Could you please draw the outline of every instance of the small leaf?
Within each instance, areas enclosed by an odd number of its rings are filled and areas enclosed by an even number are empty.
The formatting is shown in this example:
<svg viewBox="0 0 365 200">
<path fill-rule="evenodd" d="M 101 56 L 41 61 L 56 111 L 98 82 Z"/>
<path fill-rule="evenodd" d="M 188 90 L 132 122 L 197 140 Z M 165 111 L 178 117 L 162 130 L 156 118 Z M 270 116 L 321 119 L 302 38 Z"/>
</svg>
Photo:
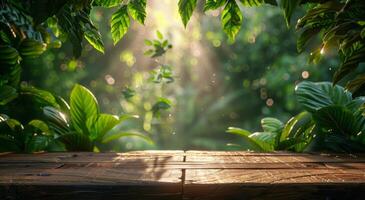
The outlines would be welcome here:
<svg viewBox="0 0 365 200">
<path fill-rule="evenodd" d="M 222 26 L 224 31 L 227 35 L 232 42 L 234 40 L 236 35 L 239 31 L 240 30 L 243 18 L 242 14 L 238 6 L 235 1 L 236 0 L 228 0 L 228 2 L 225 7 L 222 13 L 221 20 Z"/>
<path fill-rule="evenodd" d="M 159 31 L 157 29 L 156 34 L 158 39 L 162 40 L 163 38 L 163 34 Z"/>
<path fill-rule="evenodd" d="M 171 102 L 170 100 L 166 98 L 160 97 L 158 101 L 153 105 L 152 110 L 152 111 L 154 114 L 158 114 L 160 111 L 161 110 L 166 110 L 170 108 L 171 106 Z"/>
<path fill-rule="evenodd" d="M 132 0 L 128 5 L 128 10 L 131 16 L 134 20 L 136 20 L 142 24 L 144 24 L 144 23 L 146 16 L 146 0 Z"/>
<path fill-rule="evenodd" d="M 190 19 L 197 4 L 197 0 L 179 0 L 178 5 L 179 14 L 180 14 L 182 21 L 184 25 L 184 27 L 186 27 L 188 22 Z"/>
<path fill-rule="evenodd" d="M 124 38 L 123 37 L 127 32 L 129 28 L 130 24 L 130 19 L 128 13 L 128 6 L 126 5 L 124 5 L 112 15 L 111 24 L 111 30 L 113 41 L 114 41 L 114 45 L 116 45 L 120 39 Z"/>
<path fill-rule="evenodd" d="M 93 46 L 94 48 L 102 53 L 104 53 L 104 46 L 103 42 L 101 38 L 101 35 L 97 28 L 95 27 L 91 21 L 87 21 L 89 22 L 83 25 L 84 32 L 84 35 L 85 39 L 89 42 L 89 44 Z"/>
</svg>

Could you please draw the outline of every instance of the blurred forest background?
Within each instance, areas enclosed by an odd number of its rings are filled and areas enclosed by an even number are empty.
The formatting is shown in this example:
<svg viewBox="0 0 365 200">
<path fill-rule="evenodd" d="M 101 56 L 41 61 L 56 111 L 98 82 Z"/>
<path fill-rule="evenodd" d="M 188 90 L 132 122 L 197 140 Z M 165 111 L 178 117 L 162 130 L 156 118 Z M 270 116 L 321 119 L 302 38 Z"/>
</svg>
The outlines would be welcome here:
<svg viewBox="0 0 365 200">
<path fill-rule="evenodd" d="M 157 1 L 148 1 L 146 22 L 144 27 L 136 23 L 132 24 L 131 29 L 117 46 L 113 46 L 108 24 L 112 13 L 110 9 L 93 9 L 92 18 L 105 38 L 105 55 L 86 45 L 79 60 L 72 59 L 72 48 L 70 44 L 64 44 L 61 49 L 49 50 L 39 58 L 26 64 L 22 79 L 37 87 L 56 93 L 67 99 L 70 91 L 76 82 L 89 88 L 98 99 L 102 110 L 115 114 L 126 112 L 137 115 L 139 119 L 130 121 L 126 126 L 145 132 L 156 142 L 153 146 L 141 140 L 132 138 L 124 138 L 109 144 L 116 151 L 139 149 L 215 149 L 226 150 L 238 148 L 230 143 L 240 143 L 240 137 L 224 133 L 229 126 L 244 127 L 249 130 L 258 130 L 261 118 L 270 116 L 286 121 L 293 115 L 298 113 L 301 109 L 294 97 L 295 83 L 304 79 L 314 81 L 330 81 L 334 70 L 333 66 L 338 66 L 338 61 L 331 57 L 331 52 L 326 52 L 327 58 L 316 65 L 308 63 L 308 53 L 298 54 L 296 48 L 296 34 L 294 28 L 288 29 L 285 25 L 281 10 L 277 7 L 267 6 L 243 9 L 245 16 L 242 27 L 234 43 L 230 42 L 221 29 L 218 12 L 212 11 L 203 14 L 203 5 L 199 5 L 185 30 L 179 17 L 176 1 L 161 0 Z M 156 38 L 156 30 L 161 32 L 173 46 L 164 56 L 155 59 L 143 54 L 148 49 L 143 40 Z M 161 62 L 171 65 L 174 82 L 165 85 L 155 84 L 149 80 L 151 73 Z M 153 115 L 151 108 L 160 96 L 166 97 L 172 101 L 171 109 L 162 111 L 160 116 Z"/>
</svg>

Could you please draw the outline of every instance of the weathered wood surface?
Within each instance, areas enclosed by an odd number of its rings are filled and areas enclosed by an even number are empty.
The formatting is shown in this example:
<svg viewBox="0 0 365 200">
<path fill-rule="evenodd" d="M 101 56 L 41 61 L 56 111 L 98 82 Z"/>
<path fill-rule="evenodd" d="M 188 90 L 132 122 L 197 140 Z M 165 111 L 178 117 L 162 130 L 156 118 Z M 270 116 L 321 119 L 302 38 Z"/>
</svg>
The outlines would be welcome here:
<svg viewBox="0 0 365 200">
<path fill-rule="evenodd" d="M 178 199 L 193 200 L 247 199 L 364 199 L 365 189 L 365 155 L 323 154 L 296 154 L 284 152 L 272 153 L 261 153 L 209 151 L 137 151 L 125 153 L 57 153 L 19 154 L 0 154 L 0 200 L 45 199 L 75 199 L 79 200 L 88 199 L 92 200 L 101 199 L 167 199 L 171 200 Z"/>
</svg>

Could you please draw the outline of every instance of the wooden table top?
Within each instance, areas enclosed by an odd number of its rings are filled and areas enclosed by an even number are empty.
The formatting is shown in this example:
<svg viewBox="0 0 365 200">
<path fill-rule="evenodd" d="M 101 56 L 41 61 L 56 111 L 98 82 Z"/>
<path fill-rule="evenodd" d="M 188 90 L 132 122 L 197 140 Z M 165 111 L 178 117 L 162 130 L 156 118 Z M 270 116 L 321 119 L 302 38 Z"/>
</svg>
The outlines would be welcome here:
<svg viewBox="0 0 365 200">
<path fill-rule="evenodd" d="M 352 155 L 338 154 L 299 154 L 283 152 L 269 153 L 257 153 L 238 151 L 136 151 L 124 153 L 100 153 L 78 152 L 55 153 L 17 154 L 0 154 L 0 199 L 105 199 L 192 199 L 197 200 L 236 199 L 359 199 L 364 199 L 365 189 L 365 154 Z"/>
</svg>

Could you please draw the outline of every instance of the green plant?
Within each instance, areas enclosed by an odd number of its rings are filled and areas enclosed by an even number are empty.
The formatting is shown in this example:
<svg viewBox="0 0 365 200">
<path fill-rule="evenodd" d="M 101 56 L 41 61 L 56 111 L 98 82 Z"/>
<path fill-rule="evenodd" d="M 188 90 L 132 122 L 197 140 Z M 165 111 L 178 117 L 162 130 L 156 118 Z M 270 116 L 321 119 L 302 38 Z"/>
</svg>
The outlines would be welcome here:
<svg viewBox="0 0 365 200">
<path fill-rule="evenodd" d="M 46 123 L 40 120 L 32 120 L 27 124 L 23 126 L 18 120 L 12 119 L 5 115 L 0 115 L 0 152 L 24 152 L 28 153 L 46 150 L 50 145 L 53 141 L 53 136 L 50 132 Z"/>
<path fill-rule="evenodd" d="M 332 49 L 337 49 L 341 62 L 333 77 L 333 82 L 336 83 L 345 77 L 351 74 L 359 74 L 359 71 L 356 71 L 360 63 L 365 62 L 365 15 L 365 3 L 361 0 L 319 0 L 315 1 L 311 0 L 283 0 L 281 5 L 285 12 L 285 17 L 289 25 L 291 16 L 296 7 L 303 3 L 305 5 L 310 4 L 307 9 L 305 15 L 298 20 L 296 27 L 301 33 L 297 43 L 298 52 L 302 52 L 305 46 L 311 46 L 313 50 L 311 54 L 310 60 L 316 62 L 328 51 Z M 355 78 L 351 78 L 348 82 L 346 87 L 355 94 L 361 94 L 364 90 L 365 81 L 364 76 L 360 70 L 360 75 Z M 320 44 L 313 43 L 312 39 L 319 35 L 321 39 Z"/>
<path fill-rule="evenodd" d="M 326 82 L 312 83 L 314 82 L 303 81 L 297 85 L 295 92 L 298 101 L 306 111 L 290 119 L 285 125 L 280 121 L 274 118 L 264 118 L 261 122 L 264 132 L 258 132 L 254 133 L 238 128 L 230 127 L 227 132 L 240 135 L 250 144 L 253 150 L 262 151 L 285 150 L 304 151 L 302 150 L 318 151 L 327 150 L 345 152 L 361 152 L 365 151 L 365 137 L 363 132 L 365 131 L 365 119 L 363 115 L 363 106 L 365 102 L 365 97 L 352 98 L 352 94 L 344 89 L 343 87 Z"/>
<path fill-rule="evenodd" d="M 98 145 L 102 143 L 107 143 L 113 140 L 121 138 L 121 137 L 136 136 L 143 139 L 148 142 L 153 143 L 153 141 L 147 136 L 143 134 L 131 132 L 120 132 L 109 134 L 110 131 L 127 119 L 135 117 L 136 116 L 124 115 L 120 116 L 120 117 L 108 114 L 101 113 L 96 99 L 92 93 L 86 88 L 80 85 L 75 85 L 70 96 L 70 106 L 66 106 L 66 109 L 62 111 L 52 107 L 45 107 L 43 110 L 49 124 L 50 129 L 65 146 L 68 151 L 89 151 L 98 150 Z"/>
</svg>

